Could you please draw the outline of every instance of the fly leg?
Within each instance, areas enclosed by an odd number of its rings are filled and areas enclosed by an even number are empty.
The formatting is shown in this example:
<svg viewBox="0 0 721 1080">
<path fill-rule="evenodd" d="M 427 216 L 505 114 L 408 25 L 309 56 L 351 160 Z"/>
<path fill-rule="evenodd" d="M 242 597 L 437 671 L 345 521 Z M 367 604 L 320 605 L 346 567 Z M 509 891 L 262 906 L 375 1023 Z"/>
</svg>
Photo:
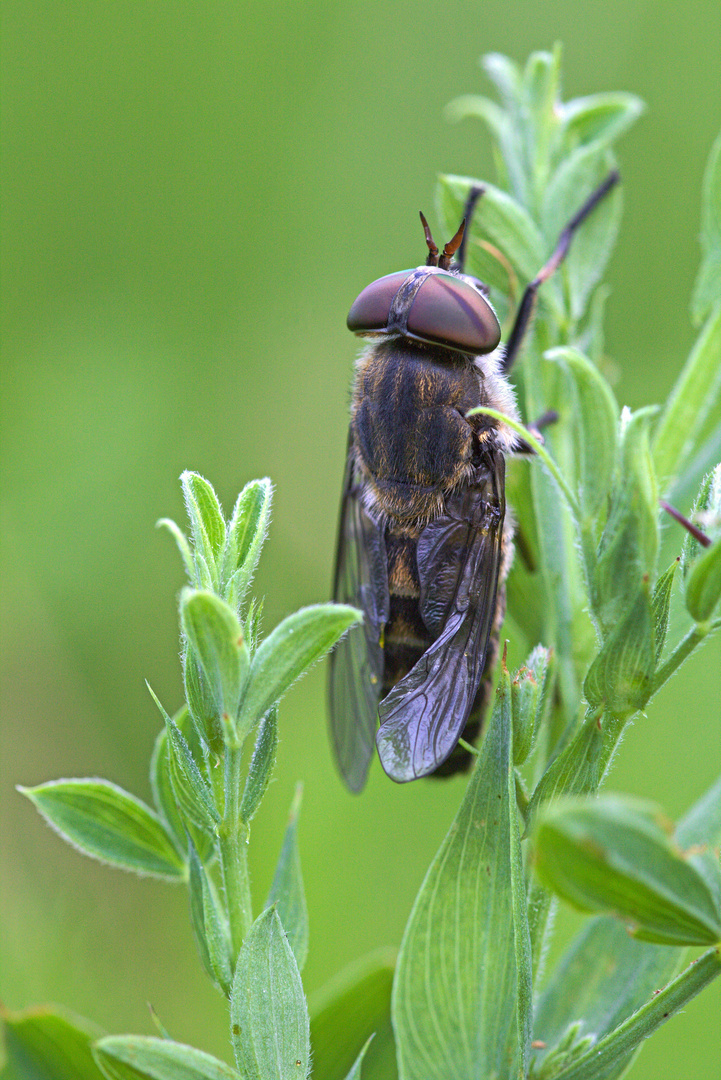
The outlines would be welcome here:
<svg viewBox="0 0 721 1080">
<path fill-rule="evenodd" d="M 508 341 L 502 364 L 502 373 L 507 374 L 516 360 L 532 318 L 539 287 L 555 272 L 566 256 L 574 233 L 600 202 L 620 180 L 620 174 L 614 169 L 599 187 L 595 189 L 561 233 L 553 253 L 534 279 L 525 289 Z"/>
<path fill-rule="evenodd" d="M 550 410 L 546 412 L 533 423 L 527 425 L 527 429 L 531 435 L 535 437 L 542 445 L 544 441 L 541 433 L 543 429 L 557 422 L 559 418 L 559 414 L 554 410 Z M 532 455 L 536 452 L 531 445 L 524 440 L 520 439 L 513 452 L 514 454 L 523 455 Z"/>
</svg>

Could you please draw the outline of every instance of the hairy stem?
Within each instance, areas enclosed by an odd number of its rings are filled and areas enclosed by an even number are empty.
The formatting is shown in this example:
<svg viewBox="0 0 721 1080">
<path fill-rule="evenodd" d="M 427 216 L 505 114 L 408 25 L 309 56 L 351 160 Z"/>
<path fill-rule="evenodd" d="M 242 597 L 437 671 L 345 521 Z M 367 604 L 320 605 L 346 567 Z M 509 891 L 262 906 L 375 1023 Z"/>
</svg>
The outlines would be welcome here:
<svg viewBox="0 0 721 1080">
<path fill-rule="evenodd" d="M 709 624 L 698 624 L 693 627 L 676 647 L 667 659 L 657 670 L 653 682 L 651 696 L 655 695 L 694 650 L 702 642 L 713 632 L 721 627 L 721 619 Z"/>
<path fill-rule="evenodd" d="M 223 819 L 218 830 L 219 840 L 219 851 L 233 954 L 235 958 L 253 921 L 247 856 L 248 830 L 240 816 L 242 748 L 227 746 L 225 754 L 225 803 Z"/>
<path fill-rule="evenodd" d="M 485 406 L 478 406 L 468 411 L 467 415 L 483 414 L 502 422 L 516 431 L 538 456 L 551 474 L 562 492 L 576 521 L 580 520 L 580 509 L 577 501 L 570 487 L 560 471 L 556 463 L 540 442 L 532 435 L 530 431 L 519 422 L 496 410 Z"/>
<path fill-rule="evenodd" d="M 537 986 L 543 970 L 543 960 L 552 918 L 552 913 L 551 909 L 553 897 L 549 890 L 542 886 L 534 876 L 529 887 L 527 908 L 528 912 L 528 923 L 531 946 L 532 969 L 534 986 Z"/>
<path fill-rule="evenodd" d="M 598 1042 L 586 1053 L 567 1068 L 556 1074 L 556 1080 L 599 1080 L 610 1075 L 618 1075 L 613 1066 L 624 1062 L 628 1054 L 672 1015 L 681 1008 L 721 973 L 721 963 L 718 947 L 709 950 L 615 1029 Z"/>
</svg>

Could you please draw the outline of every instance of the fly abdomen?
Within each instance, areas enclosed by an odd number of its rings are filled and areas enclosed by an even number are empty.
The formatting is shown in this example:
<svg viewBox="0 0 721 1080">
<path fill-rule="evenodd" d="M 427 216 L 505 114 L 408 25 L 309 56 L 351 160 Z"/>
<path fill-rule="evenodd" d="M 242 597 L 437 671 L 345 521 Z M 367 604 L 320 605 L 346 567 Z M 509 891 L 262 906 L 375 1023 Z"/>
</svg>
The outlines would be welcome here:
<svg viewBox="0 0 721 1080">
<path fill-rule="evenodd" d="M 416 560 L 417 530 L 410 532 L 393 525 L 388 525 L 385 538 L 388 563 L 389 615 L 383 635 L 384 664 L 383 694 L 387 692 L 408 673 L 431 643 L 432 639 L 420 614 L 419 605 L 420 587 Z"/>
</svg>

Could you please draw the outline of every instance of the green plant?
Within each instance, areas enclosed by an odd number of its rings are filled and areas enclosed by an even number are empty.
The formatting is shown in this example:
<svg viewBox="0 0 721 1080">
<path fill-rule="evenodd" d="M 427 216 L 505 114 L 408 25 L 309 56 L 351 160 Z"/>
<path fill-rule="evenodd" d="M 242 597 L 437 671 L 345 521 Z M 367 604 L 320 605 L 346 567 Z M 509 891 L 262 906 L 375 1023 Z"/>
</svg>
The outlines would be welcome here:
<svg viewBox="0 0 721 1080">
<path fill-rule="evenodd" d="M 711 155 L 704 194 L 703 259 L 691 309 L 701 334 L 664 409 L 620 410 L 603 372 L 603 274 L 619 224 L 622 195 L 616 189 L 583 226 L 559 274 L 542 288 L 537 320 L 516 379 L 523 415 L 560 414 L 543 447 L 523 428 L 537 460 L 513 462 L 508 491 L 519 521 L 520 551 L 508 581 L 510 631 L 531 653 L 515 673 L 501 663 L 496 701 L 461 807 L 415 901 L 393 976 L 387 956 L 375 958 L 331 989 L 310 1022 L 299 975 L 307 952 L 307 918 L 296 838 L 300 793 L 295 798 L 272 889 L 259 915 L 253 911 L 247 872 L 248 829 L 270 780 L 277 738 L 277 703 L 288 687 L 358 619 L 358 611 L 332 604 L 303 609 L 260 639 L 260 604 L 245 601 L 267 527 L 271 492 L 268 480 L 246 485 L 227 523 L 211 486 L 194 472 L 182 476 L 192 542 L 170 521 L 190 582 L 180 601 L 186 705 L 172 718 L 157 701 L 163 721 L 151 765 L 154 810 L 106 781 L 62 781 L 23 791 L 61 834 L 79 849 L 112 864 L 186 883 L 199 955 L 210 978 L 228 1000 L 236 1069 L 167 1038 L 104 1037 L 53 1012 L 5 1018 L 9 1076 L 172 1080 L 297 1077 L 352 1077 L 452 1078 L 527 1077 L 537 1080 L 608 1080 L 623 1075 L 644 1039 L 720 972 L 721 878 L 715 849 L 721 838 L 721 781 L 671 830 L 657 807 L 618 796 L 595 797 L 628 723 L 721 622 L 721 466 L 715 466 L 721 423 L 715 419 L 721 394 L 721 140 Z M 487 184 L 468 258 L 470 272 L 490 283 L 506 321 L 519 283 L 532 278 L 580 201 L 614 165 L 611 144 L 642 111 L 631 94 L 603 94 L 566 103 L 559 101 L 559 52 L 533 54 L 523 72 L 503 56 L 485 58 L 504 104 L 466 96 L 449 107 L 452 118 L 481 117 L 497 141 L 501 187 Z M 703 534 L 688 533 L 670 567 L 657 571 L 663 497 L 672 501 L 703 476 L 692 514 Z M 555 894 L 594 914 L 543 984 L 541 977 Z M 439 211 L 446 231 L 454 230 L 473 179 L 447 175 L 439 181 Z M 708 946 L 699 959 L 679 974 L 686 947 Z"/>
</svg>

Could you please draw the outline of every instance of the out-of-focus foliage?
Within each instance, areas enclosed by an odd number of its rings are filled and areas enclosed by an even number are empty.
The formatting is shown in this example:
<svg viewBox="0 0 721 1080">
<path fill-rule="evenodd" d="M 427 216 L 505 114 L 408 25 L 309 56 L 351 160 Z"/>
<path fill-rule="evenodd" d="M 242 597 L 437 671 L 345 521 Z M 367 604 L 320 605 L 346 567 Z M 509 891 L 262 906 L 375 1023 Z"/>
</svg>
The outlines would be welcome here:
<svg viewBox="0 0 721 1080">
<path fill-rule="evenodd" d="M 199 971 L 181 890 L 169 909 L 167 885 L 121 877 L 66 852 L 11 788 L 55 775 L 109 774 L 111 758 L 128 762 L 119 782 L 151 801 L 145 766 L 158 724 L 145 677 L 170 709 L 183 694 L 172 649 L 178 560 L 152 526 L 159 511 L 181 518 L 176 477 L 188 465 L 212 476 L 226 502 L 253 476 L 272 475 L 278 490 L 274 530 L 255 585 L 266 596 L 267 626 L 327 593 L 345 440 L 347 389 L 355 346 L 343 323 L 357 290 L 380 274 L 417 263 L 424 253 L 416 209 L 431 206 L 436 174 L 492 175 L 490 143 L 470 122 L 443 124 L 443 106 L 461 93 L 489 91 L 476 66 L 479 53 L 495 49 L 521 59 L 534 49 L 564 40 L 565 98 L 620 86 L 647 101 L 647 115 L 623 138 L 625 226 L 611 266 L 605 349 L 620 403 L 663 402 L 695 338 L 686 313 L 699 262 L 698 190 L 719 119 L 714 112 L 720 13 L 713 4 L 691 4 L 682 20 L 671 2 L 627 4 L 470 2 L 439 8 L 437 0 L 371 7 L 353 0 L 332 12 L 322 3 L 151 5 L 5 0 L 4 15 L 3 414 L 3 830 L 3 997 L 12 1007 L 52 997 L 114 1030 L 150 1031 L 145 1003 L 150 998 L 174 1033 L 223 1057 L 228 1042 L 216 995 Z M 315 935 L 304 977 L 310 990 L 375 945 L 397 942 L 423 873 L 459 804 L 459 786 L 426 784 L 402 791 L 373 779 L 361 812 L 336 781 L 325 742 L 321 672 L 290 692 L 279 752 L 279 780 L 254 823 L 254 879 L 262 896 L 269 890 L 295 779 L 304 778 L 304 874 Z M 651 797 L 662 787 L 670 814 L 686 808 L 688 775 L 699 794 L 712 780 L 708 730 L 719 718 L 701 699 L 721 696 L 717 644 L 695 659 L 627 735 L 613 786 Z M 716 1053 L 713 989 L 656 1036 L 632 1072 L 638 1080 L 702 1073 Z M 678 534 L 668 523 L 658 564 L 666 568 L 677 553 Z M 358 911 L 355 875 L 362 876 L 375 903 Z M 701 466 L 678 503 L 688 510 L 703 471 Z M 156 961 L 138 983 L 138 958 L 150 950 Z M 706 418 L 703 434 L 712 441 L 719 416 Z M 171 954 L 159 935 L 187 947 Z M 178 978 L 167 981 L 168 955 Z"/>
</svg>

